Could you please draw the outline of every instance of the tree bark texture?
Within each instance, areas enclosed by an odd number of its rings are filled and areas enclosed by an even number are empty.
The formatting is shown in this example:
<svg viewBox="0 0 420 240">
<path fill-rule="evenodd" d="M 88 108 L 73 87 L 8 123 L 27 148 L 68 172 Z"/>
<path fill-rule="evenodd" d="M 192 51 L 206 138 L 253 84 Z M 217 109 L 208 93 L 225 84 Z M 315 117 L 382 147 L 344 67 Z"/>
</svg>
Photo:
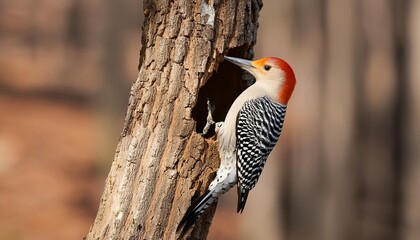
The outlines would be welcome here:
<svg viewBox="0 0 420 240">
<path fill-rule="evenodd" d="M 152 0 L 144 2 L 144 21 L 138 78 L 132 86 L 125 123 L 96 217 L 86 239 L 176 239 L 176 227 L 192 200 L 205 191 L 219 164 L 217 149 L 214 138 L 204 138 L 199 134 L 206 121 L 206 98 L 210 99 L 217 107 L 213 117 L 219 121 L 223 119 L 232 102 L 246 86 L 241 79 L 241 71 L 232 69 L 228 63 L 220 63 L 226 54 L 242 57 L 253 57 L 252 48 L 256 40 L 257 20 L 262 4 L 260 0 L 234 1 L 223 1 Z M 205 213 L 187 238 L 194 239 L 205 239 L 215 207 L 212 211 Z"/>
</svg>

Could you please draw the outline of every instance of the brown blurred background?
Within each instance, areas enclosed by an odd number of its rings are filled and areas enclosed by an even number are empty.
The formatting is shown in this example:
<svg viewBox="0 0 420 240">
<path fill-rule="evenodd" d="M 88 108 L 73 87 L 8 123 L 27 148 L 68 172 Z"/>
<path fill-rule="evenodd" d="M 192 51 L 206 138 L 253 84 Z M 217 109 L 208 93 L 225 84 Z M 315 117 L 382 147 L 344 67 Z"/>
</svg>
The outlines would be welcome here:
<svg viewBox="0 0 420 240">
<path fill-rule="evenodd" d="M 256 57 L 277 56 L 286 59 L 295 70 L 298 84 L 290 104 L 282 138 L 268 162 L 260 181 L 250 195 L 246 209 L 242 215 L 235 214 L 236 194 L 235 189 L 221 199 L 208 239 L 370 239 L 420 239 L 420 132 L 417 126 L 420 115 L 420 1 L 362 0 L 347 1 L 315 0 L 266 0 L 261 12 Z M 142 20 L 142 3 L 138 1 L 26 0 L 12 1 L 0 0 L 0 239 L 82 239 L 94 218 L 122 125 L 127 104 L 130 83 L 136 79 Z"/>
</svg>

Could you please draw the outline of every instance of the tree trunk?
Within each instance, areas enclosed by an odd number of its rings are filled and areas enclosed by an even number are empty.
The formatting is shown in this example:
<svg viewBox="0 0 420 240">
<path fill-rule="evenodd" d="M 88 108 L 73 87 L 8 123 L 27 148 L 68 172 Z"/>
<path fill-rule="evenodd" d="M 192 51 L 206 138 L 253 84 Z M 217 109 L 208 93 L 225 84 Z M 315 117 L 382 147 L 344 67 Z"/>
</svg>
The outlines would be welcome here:
<svg viewBox="0 0 420 240">
<path fill-rule="evenodd" d="M 241 80 L 241 72 L 230 68 L 221 62 L 226 54 L 242 57 L 252 57 L 252 48 L 256 41 L 257 20 L 262 4 L 260 0 L 234 1 L 198 1 L 194 2 L 181 0 L 169 1 L 160 0 L 154 1 L 144 1 L 144 21 L 138 78 L 132 86 L 125 123 L 96 217 L 86 239 L 176 239 L 176 227 L 192 200 L 205 190 L 218 165 L 217 148 L 213 138 L 207 139 L 196 133 L 204 126 L 206 118 L 206 98 L 210 99 L 217 107 L 213 117 L 219 121 L 223 119 L 232 102 L 246 86 Z M 215 207 L 199 220 L 191 234 L 185 236 L 191 239 L 205 239 Z"/>
<path fill-rule="evenodd" d="M 411 240 L 420 239 L 420 206 L 419 204 L 420 194 L 420 131 L 419 127 L 420 111 L 420 45 L 420 29 L 418 25 L 420 21 L 420 1 L 409 1 L 407 8 L 407 36 L 406 45 L 407 67 L 407 83 L 405 95 L 406 101 L 405 121 L 401 124 L 404 130 L 403 148 L 402 151 L 405 156 L 405 160 L 402 171 L 402 211 L 401 228 L 402 230 L 401 239 L 406 240 Z"/>
</svg>

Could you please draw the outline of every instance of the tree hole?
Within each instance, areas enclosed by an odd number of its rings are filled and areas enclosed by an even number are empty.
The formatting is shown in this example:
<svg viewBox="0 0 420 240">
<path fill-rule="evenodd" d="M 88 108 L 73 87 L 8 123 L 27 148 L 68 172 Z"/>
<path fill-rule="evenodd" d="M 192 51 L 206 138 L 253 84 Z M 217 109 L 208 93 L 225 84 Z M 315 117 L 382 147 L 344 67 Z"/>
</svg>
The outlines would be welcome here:
<svg viewBox="0 0 420 240">
<path fill-rule="evenodd" d="M 200 89 L 196 106 L 193 108 L 192 115 L 196 123 L 196 132 L 202 133 L 207 121 L 207 117 L 208 113 L 207 108 L 207 99 L 214 105 L 213 118 L 215 122 L 225 121 L 224 120 L 230 107 L 236 98 L 249 86 L 256 80 L 252 76 L 252 75 L 243 70 L 239 67 L 225 60 L 220 63 L 218 68 L 207 81 L 205 85 Z M 227 56 L 246 58 L 253 55 L 250 52 L 250 46 L 243 46 L 229 50 Z M 208 138 L 213 137 L 215 133 L 213 125 L 204 137 Z"/>
</svg>

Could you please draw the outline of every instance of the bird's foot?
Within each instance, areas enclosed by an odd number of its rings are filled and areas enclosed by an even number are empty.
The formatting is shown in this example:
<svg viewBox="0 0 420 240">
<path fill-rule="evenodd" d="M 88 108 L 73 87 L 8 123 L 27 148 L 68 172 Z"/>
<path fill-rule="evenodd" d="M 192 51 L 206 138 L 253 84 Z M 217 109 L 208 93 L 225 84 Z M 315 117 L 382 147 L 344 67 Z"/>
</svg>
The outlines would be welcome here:
<svg viewBox="0 0 420 240">
<path fill-rule="evenodd" d="M 212 116 L 213 112 L 215 108 L 214 104 L 211 103 L 209 99 L 207 99 L 207 108 L 208 112 L 206 124 L 204 128 L 202 133 L 199 134 L 202 135 L 206 135 L 208 132 L 211 126 L 215 123 Z"/>
</svg>

